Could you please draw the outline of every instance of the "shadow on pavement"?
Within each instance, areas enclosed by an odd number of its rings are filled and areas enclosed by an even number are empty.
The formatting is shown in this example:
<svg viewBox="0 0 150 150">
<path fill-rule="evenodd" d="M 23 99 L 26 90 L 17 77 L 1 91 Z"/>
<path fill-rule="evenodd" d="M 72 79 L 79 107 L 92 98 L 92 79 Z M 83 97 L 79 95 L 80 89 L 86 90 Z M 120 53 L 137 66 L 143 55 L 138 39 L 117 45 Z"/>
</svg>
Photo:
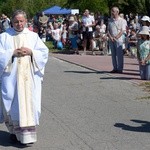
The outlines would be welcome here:
<svg viewBox="0 0 150 150">
<path fill-rule="evenodd" d="M 122 75 L 118 77 L 119 76 L 116 76 L 118 74 L 114 74 L 115 76 L 111 76 L 107 77 L 109 76 L 99 78 L 102 79 L 112 79 L 127 80 L 141 80 L 139 78 L 139 74 L 137 73 L 132 73 L 124 72 L 121 74 L 118 75 Z M 65 73 L 69 73 L 84 74 L 101 74 L 110 73 L 107 71 L 75 71 L 71 70 L 73 71 L 64 71 Z M 124 75 L 125 75 L 127 76 L 122 76 Z"/>
<path fill-rule="evenodd" d="M 63 71 L 66 73 L 77 73 L 88 74 L 95 73 L 98 74 L 107 73 L 109 72 L 101 71 Z"/>
<path fill-rule="evenodd" d="M 138 66 L 140 64 L 136 63 L 126 63 L 126 62 L 123 64 L 130 65 L 134 65 Z"/>
<path fill-rule="evenodd" d="M 9 133 L 5 131 L 1 131 L 0 129 L 0 145 L 3 146 L 11 146 L 11 144 L 9 142 Z"/>
<path fill-rule="evenodd" d="M 138 72 L 139 74 L 139 70 L 128 69 L 124 69 L 124 71 L 129 71 Z"/>
<path fill-rule="evenodd" d="M 139 78 L 127 77 L 118 77 L 113 76 L 109 77 L 102 77 L 99 79 L 105 79 L 103 80 L 107 79 L 111 79 L 122 80 L 141 80 Z"/>
<path fill-rule="evenodd" d="M 150 132 L 150 122 L 146 121 L 138 120 L 130 120 L 133 122 L 140 124 L 140 126 L 132 126 L 121 123 L 116 123 L 114 126 L 118 128 L 122 128 L 120 129 L 129 131 L 138 132 Z"/>
<path fill-rule="evenodd" d="M 122 75 L 127 75 L 132 76 L 130 75 L 139 76 L 139 73 L 126 72 L 123 72 Z"/>
<path fill-rule="evenodd" d="M 24 148 L 30 147 L 29 146 L 21 144 L 19 142 L 14 144 L 12 143 L 11 142 L 9 138 L 10 134 L 8 132 L 0 130 L 0 146 L 3 146 L 4 148 L 9 147 Z"/>
</svg>

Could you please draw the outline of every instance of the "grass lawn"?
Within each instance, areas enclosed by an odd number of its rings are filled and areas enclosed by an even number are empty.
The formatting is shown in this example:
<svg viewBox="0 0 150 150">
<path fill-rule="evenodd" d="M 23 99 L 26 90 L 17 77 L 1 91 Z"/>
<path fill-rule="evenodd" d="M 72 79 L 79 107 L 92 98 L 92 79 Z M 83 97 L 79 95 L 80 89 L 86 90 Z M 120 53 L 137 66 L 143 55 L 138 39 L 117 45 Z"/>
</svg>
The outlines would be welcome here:
<svg viewBox="0 0 150 150">
<path fill-rule="evenodd" d="M 150 82 L 146 81 L 148 82 L 144 82 L 139 85 L 142 86 L 143 86 L 146 91 L 150 92 Z"/>
<path fill-rule="evenodd" d="M 45 45 L 49 48 L 49 52 L 52 53 L 58 53 L 71 54 L 74 52 L 72 51 L 67 47 L 63 48 L 62 50 L 56 49 L 54 47 L 52 41 L 48 41 L 44 43 L 46 44 Z"/>
<path fill-rule="evenodd" d="M 144 82 L 139 85 L 141 86 L 145 89 L 144 90 L 150 93 L 150 82 L 148 82 L 150 81 Z M 142 97 L 139 99 L 150 99 L 150 96 L 145 96 L 147 97 Z"/>
</svg>

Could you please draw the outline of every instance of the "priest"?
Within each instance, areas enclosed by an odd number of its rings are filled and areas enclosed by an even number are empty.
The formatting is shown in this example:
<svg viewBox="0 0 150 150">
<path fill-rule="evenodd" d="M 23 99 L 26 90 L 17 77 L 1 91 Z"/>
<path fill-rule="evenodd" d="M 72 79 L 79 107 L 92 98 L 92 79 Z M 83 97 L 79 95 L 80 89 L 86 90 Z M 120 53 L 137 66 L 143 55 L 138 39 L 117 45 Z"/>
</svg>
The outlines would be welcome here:
<svg viewBox="0 0 150 150">
<path fill-rule="evenodd" d="M 26 13 L 21 10 L 16 10 L 12 16 L 12 28 L 10 28 L 0 35 L 0 66 L 1 88 L 0 111 L 0 122 L 5 123 L 7 127 L 10 134 L 10 138 L 12 142 L 18 142 L 25 144 L 33 143 L 37 141 L 36 126 L 39 125 L 39 120 L 41 112 L 41 87 L 44 73 L 44 69 L 46 64 L 48 60 L 48 49 L 44 43 L 42 42 L 37 33 L 30 31 L 27 27 L 27 20 Z"/>
</svg>

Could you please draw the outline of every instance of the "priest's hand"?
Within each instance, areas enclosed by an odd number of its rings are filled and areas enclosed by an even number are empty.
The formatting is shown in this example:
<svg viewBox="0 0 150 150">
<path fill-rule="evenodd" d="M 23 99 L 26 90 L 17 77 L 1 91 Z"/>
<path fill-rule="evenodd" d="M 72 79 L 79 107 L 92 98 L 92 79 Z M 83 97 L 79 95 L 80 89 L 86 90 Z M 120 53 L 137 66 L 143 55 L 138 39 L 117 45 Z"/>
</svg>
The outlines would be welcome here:
<svg viewBox="0 0 150 150">
<path fill-rule="evenodd" d="M 20 47 L 22 48 L 15 49 L 13 55 L 15 57 L 22 57 L 28 55 L 32 56 L 32 50 L 28 48 L 24 47 Z"/>
<path fill-rule="evenodd" d="M 26 47 L 21 47 L 20 50 L 21 48 L 22 56 L 26 56 L 27 55 L 32 56 L 32 50 Z"/>
<path fill-rule="evenodd" d="M 13 57 L 22 57 L 22 52 L 20 48 L 16 49 L 15 48 L 13 55 Z"/>
</svg>

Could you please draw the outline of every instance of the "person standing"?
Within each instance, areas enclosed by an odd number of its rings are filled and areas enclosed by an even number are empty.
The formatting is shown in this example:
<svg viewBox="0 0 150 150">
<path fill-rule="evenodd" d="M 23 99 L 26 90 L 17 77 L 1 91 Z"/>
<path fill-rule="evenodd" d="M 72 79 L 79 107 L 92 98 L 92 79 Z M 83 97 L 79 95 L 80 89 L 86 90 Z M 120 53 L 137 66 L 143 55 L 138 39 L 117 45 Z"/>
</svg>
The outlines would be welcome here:
<svg viewBox="0 0 150 150">
<path fill-rule="evenodd" d="M 139 64 L 140 76 L 142 80 L 150 80 L 150 37 L 149 28 L 147 26 L 143 26 L 141 31 L 138 33 L 140 37 L 139 46 L 139 50 L 138 48 L 139 54 L 139 59 L 138 57 Z"/>
<path fill-rule="evenodd" d="M 61 37 L 62 43 L 65 48 L 67 44 L 67 39 L 68 35 L 67 26 L 66 24 L 63 24 L 62 32 Z"/>
<path fill-rule="evenodd" d="M 150 32 L 150 17 L 148 16 L 143 16 L 140 21 L 140 29 L 137 31 L 137 58 L 140 59 L 140 53 L 139 55 L 141 41 L 141 37 L 140 34 L 138 34 L 143 28 L 144 26 L 144 28 L 148 28 Z"/>
<path fill-rule="evenodd" d="M 126 30 L 126 25 L 125 27 L 124 21 L 119 15 L 119 8 L 117 7 L 112 7 L 111 12 L 111 17 L 108 23 L 108 34 L 110 47 L 111 51 L 112 58 L 113 70 L 109 73 L 122 73 L 123 71 L 123 54 L 124 56 L 123 51 L 123 38 L 122 36 L 125 30 Z"/>
<path fill-rule="evenodd" d="M 78 39 L 78 23 L 76 21 L 74 16 L 70 16 L 69 20 L 68 33 L 69 40 L 71 41 L 71 46 L 75 53 L 75 54 L 79 54 L 78 49 L 77 41 Z"/>
<path fill-rule="evenodd" d="M 41 27 L 41 26 L 46 28 L 47 26 L 47 25 L 49 18 L 50 17 L 46 16 L 44 12 L 42 12 L 39 17 L 38 21 L 39 23 L 39 27 Z"/>
<path fill-rule="evenodd" d="M 63 49 L 63 47 L 61 39 L 61 35 L 62 33 L 58 25 L 58 23 L 54 23 L 54 28 L 55 29 L 51 30 L 51 34 L 53 42 L 54 48 L 57 49 Z"/>
<path fill-rule="evenodd" d="M 124 55 L 126 53 L 127 45 L 126 40 L 127 42 L 127 32 L 126 32 L 128 27 L 126 19 L 125 20 L 124 15 L 125 14 L 121 13 L 118 15 L 123 19 L 125 27 L 126 27 L 124 32 L 123 33 L 122 38 L 123 36 L 123 47 Z"/>
<path fill-rule="evenodd" d="M 46 35 L 46 31 L 48 23 L 49 17 L 47 15 L 46 16 L 44 12 L 41 12 L 40 16 L 39 14 L 38 23 L 38 33 L 40 37 L 42 33 L 42 38 L 45 42 Z"/>
<path fill-rule="evenodd" d="M 37 33 L 30 31 L 26 26 L 27 20 L 25 11 L 20 10 L 16 10 L 12 16 L 12 28 L 10 28 L 0 35 L 0 62 L 1 90 L 2 98 L 0 108 L 0 123 L 5 123 L 8 129 L 10 134 L 10 138 L 11 142 L 15 143 L 19 141 L 20 143 L 25 144 L 33 143 L 37 141 L 36 126 L 39 125 L 39 120 L 41 112 L 41 84 L 43 80 L 44 70 L 46 64 L 48 60 L 48 49 L 39 37 Z"/>
<path fill-rule="evenodd" d="M 10 23 L 10 19 L 4 14 L 2 14 L 2 32 L 5 32 L 7 29 L 11 27 Z"/>
<path fill-rule="evenodd" d="M 92 48 L 92 53 L 94 48 L 93 43 L 93 28 L 95 25 L 95 21 L 94 16 L 91 16 L 88 9 L 86 9 L 82 18 L 82 19 L 81 23 L 82 21 L 83 35 L 83 42 L 84 54 L 86 54 L 87 42 L 89 39 L 91 50 Z"/>
</svg>

